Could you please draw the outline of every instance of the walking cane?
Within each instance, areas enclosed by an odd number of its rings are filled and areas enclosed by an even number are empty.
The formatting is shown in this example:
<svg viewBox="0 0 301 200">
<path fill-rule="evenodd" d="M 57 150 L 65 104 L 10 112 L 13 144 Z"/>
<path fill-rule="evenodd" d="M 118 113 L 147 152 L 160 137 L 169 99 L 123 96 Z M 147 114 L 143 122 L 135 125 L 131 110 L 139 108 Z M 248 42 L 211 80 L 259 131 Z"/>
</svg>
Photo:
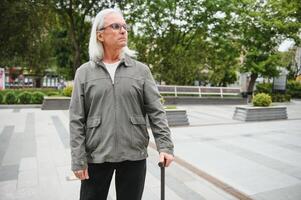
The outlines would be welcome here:
<svg viewBox="0 0 301 200">
<path fill-rule="evenodd" d="M 159 162 L 158 164 L 161 170 L 161 200 L 165 200 L 165 159 L 164 162 Z"/>
</svg>

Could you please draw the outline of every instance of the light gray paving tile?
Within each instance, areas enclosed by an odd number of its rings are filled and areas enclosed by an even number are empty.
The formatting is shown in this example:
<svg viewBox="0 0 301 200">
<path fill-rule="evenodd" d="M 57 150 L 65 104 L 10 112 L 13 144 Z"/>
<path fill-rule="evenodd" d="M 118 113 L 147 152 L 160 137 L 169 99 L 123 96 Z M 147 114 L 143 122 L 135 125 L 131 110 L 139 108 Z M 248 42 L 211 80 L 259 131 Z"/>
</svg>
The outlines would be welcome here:
<svg viewBox="0 0 301 200">
<path fill-rule="evenodd" d="M 17 190 L 15 196 L 15 200 L 29 200 L 27 199 L 34 200 L 38 200 L 40 199 L 39 194 L 37 187 L 24 187 L 26 188 L 21 188 Z"/>
<path fill-rule="evenodd" d="M 145 187 L 159 187 L 160 185 L 160 180 L 158 179 L 149 172 L 147 172 L 146 176 Z"/>
<path fill-rule="evenodd" d="M 192 200 L 197 199 L 197 200 L 204 199 L 198 194 L 194 191 L 192 190 L 188 187 L 184 185 L 184 183 L 176 179 L 176 178 L 169 174 L 168 170 L 166 170 L 166 187 L 170 188 L 170 193 L 174 192 L 175 194 L 181 198 L 186 199 L 184 198 Z M 157 164 L 151 163 L 149 163 L 148 166 L 148 172 L 150 173 L 159 180 L 160 176 L 160 169 Z"/>
<path fill-rule="evenodd" d="M 176 143 L 177 149 L 177 155 L 183 158 L 188 162 L 209 174 L 213 176 L 239 190 L 249 195 L 273 189 L 285 187 L 296 184 L 300 182 L 299 180 L 295 178 L 263 166 L 251 161 L 247 159 L 236 155 L 230 152 L 225 151 L 207 143 L 202 143 L 197 142 L 186 144 Z"/>
<path fill-rule="evenodd" d="M 26 157 L 32 157 L 36 156 L 36 152 L 35 131 L 35 120 L 34 113 L 28 113 L 27 112 L 25 121 L 26 120 L 24 132 L 14 132 L 11 140 L 8 147 L 5 155 L 2 162 L 3 165 L 18 165 L 20 162 L 21 158 Z"/>
<path fill-rule="evenodd" d="M 53 116 L 51 117 L 54 125 L 61 140 L 61 141 L 65 148 L 69 148 L 69 133 L 62 122 L 58 116 Z"/>
<path fill-rule="evenodd" d="M 19 171 L 21 171 L 32 170 L 37 169 L 37 161 L 36 157 L 24 157 L 26 158 L 22 158 L 20 162 Z"/>
<path fill-rule="evenodd" d="M 63 200 L 62 190 L 61 186 L 57 183 L 56 182 L 48 181 L 49 182 L 40 183 L 38 189 L 38 195 L 40 199 L 51 200 Z"/>
<path fill-rule="evenodd" d="M 61 193 L 62 199 L 67 200 L 75 200 L 79 199 L 80 187 L 80 181 L 70 181 L 66 184 L 61 185 Z"/>
<path fill-rule="evenodd" d="M 28 187 L 32 187 L 37 186 L 38 182 L 38 179 L 37 170 L 27 170 L 25 171 L 20 171 L 18 175 L 18 182 L 17 186 L 18 190 L 21 189 Z"/>
<path fill-rule="evenodd" d="M 10 143 L 10 140 L 14 131 L 14 126 L 4 126 L 4 127 L 1 132 L 0 135 L 0 166 L 2 163 L 2 161 L 5 155 L 5 153 L 6 153 Z"/>
<path fill-rule="evenodd" d="M 17 165 L 6 165 L 4 166 L 0 166 L 0 181 L 16 180 L 18 177 L 18 170 L 19 166 Z"/>
<path fill-rule="evenodd" d="M 272 169 L 276 170 L 280 172 L 291 176 L 297 178 L 301 180 L 301 168 L 291 165 L 288 164 L 279 160 L 274 159 L 258 153 L 256 153 L 252 151 L 229 144 L 220 141 L 218 142 L 212 142 L 211 144 L 228 152 L 230 152 L 257 163 L 265 166 Z"/>
<path fill-rule="evenodd" d="M 274 159 L 279 160 L 286 163 L 297 167 L 301 167 L 301 152 L 297 152 L 293 151 L 274 145 L 272 145 L 266 142 L 260 141 L 250 138 L 244 138 L 240 137 L 242 138 L 237 138 L 233 139 L 225 140 L 228 144 L 232 144 L 232 145 L 247 149 L 256 153 L 261 154 Z"/>
<path fill-rule="evenodd" d="M 8 181 L 1 181 L 0 184 L 0 199 L 3 200 L 11 200 L 15 199 L 16 188 L 17 182 L 16 180 L 12 180 Z"/>
<path fill-rule="evenodd" d="M 234 200 L 237 199 L 233 197 L 225 193 L 226 192 L 217 191 L 208 185 L 208 184 L 200 182 L 201 181 L 188 181 L 184 183 L 186 184 L 185 185 L 192 189 L 198 193 L 202 196 L 207 200 Z"/>
<path fill-rule="evenodd" d="M 281 188 L 276 190 L 271 190 L 263 193 L 259 193 L 252 196 L 255 200 L 300 200 L 301 198 L 301 184 L 297 184 L 290 187 Z"/>
</svg>

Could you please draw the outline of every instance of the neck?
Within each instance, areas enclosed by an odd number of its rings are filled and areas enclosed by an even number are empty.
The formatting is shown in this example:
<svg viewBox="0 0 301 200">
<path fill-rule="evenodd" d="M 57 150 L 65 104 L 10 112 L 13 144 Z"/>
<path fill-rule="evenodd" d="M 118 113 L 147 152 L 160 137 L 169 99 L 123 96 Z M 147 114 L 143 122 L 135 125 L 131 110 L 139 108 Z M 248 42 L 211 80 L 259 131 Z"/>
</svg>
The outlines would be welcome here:
<svg viewBox="0 0 301 200">
<path fill-rule="evenodd" d="M 114 63 L 120 60 L 121 49 L 108 49 L 104 48 L 104 51 L 103 62 L 110 63 Z"/>
</svg>

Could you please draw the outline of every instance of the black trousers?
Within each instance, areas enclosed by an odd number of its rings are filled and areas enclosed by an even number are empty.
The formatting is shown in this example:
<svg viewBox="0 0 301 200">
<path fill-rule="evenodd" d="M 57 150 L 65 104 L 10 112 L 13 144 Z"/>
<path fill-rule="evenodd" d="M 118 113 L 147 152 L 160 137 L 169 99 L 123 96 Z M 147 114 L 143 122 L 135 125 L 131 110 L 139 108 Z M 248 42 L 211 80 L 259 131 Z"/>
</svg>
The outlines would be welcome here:
<svg viewBox="0 0 301 200">
<path fill-rule="evenodd" d="M 89 179 L 83 180 L 81 181 L 80 200 L 106 200 L 108 195 L 109 188 L 114 171 L 115 171 L 115 186 L 116 190 L 117 200 L 141 200 L 144 188 L 145 179 L 146 173 L 146 159 L 138 161 L 127 161 L 116 163 L 107 163 L 95 164 L 89 163 L 88 166 Z"/>
</svg>

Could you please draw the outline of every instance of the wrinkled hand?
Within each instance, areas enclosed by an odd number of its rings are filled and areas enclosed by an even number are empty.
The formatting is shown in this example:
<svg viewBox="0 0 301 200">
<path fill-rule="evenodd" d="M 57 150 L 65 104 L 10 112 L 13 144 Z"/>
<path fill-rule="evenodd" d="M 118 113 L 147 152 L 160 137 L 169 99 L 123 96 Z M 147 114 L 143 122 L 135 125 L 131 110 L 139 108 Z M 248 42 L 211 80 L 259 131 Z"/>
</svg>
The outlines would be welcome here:
<svg viewBox="0 0 301 200">
<path fill-rule="evenodd" d="M 76 171 L 73 172 L 76 177 L 81 180 L 89 179 L 88 170 L 88 168 L 85 169 Z"/>
<path fill-rule="evenodd" d="M 164 163 L 164 159 L 165 161 L 165 167 L 168 167 L 174 159 L 174 156 L 170 154 L 163 152 L 162 152 L 159 154 L 160 158 L 160 162 Z"/>
</svg>

